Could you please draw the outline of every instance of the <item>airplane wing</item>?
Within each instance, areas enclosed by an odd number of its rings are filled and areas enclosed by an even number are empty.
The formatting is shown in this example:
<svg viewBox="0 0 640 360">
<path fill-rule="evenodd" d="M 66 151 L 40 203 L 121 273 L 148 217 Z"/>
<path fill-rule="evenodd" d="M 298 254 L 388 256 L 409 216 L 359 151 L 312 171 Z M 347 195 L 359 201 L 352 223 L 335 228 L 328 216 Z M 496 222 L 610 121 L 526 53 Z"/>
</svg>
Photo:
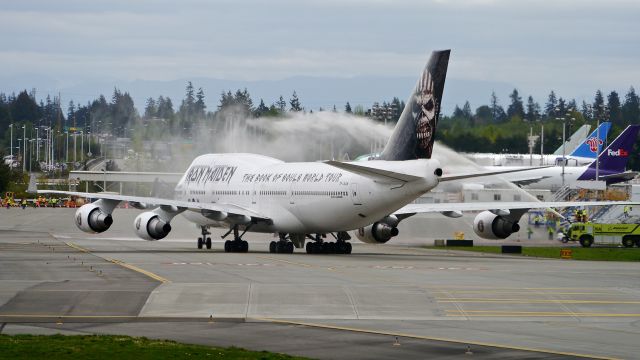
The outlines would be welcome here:
<svg viewBox="0 0 640 360">
<path fill-rule="evenodd" d="M 536 176 L 538 177 L 533 177 L 513 180 L 509 181 L 521 187 L 536 183 L 542 180 L 551 177 L 549 176 Z"/>
<path fill-rule="evenodd" d="M 631 205 L 638 204 L 626 201 L 599 201 L 545 202 L 526 201 L 524 202 L 487 202 L 465 203 L 441 203 L 419 204 L 409 204 L 394 212 L 394 215 L 404 218 L 421 213 L 431 213 L 438 212 L 442 213 L 468 211 L 483 211 L 487 210 L 491 211 L 506 210 L 522 210 L 535 209 L 558 208 L 568 207 L 591 206 L 624 205 Z"/>
<path fill-rule="evenodd" d="M 270 218 L 256 212 L 237 205 L 224 203 L 204 203 L 183 201 L 149 197 L 134 196 L 114 194 L 104 193 L 92 193 L 50 190 L 37 190 L 37 194 L 56 194 L 68 196 L 76 196 L 85 198 L 111 200 L 114 201 L 127 202 L 135 204 L 146 204 L 158 206 L 172 206 L 198 212 L 207 211 L 215 211 L 238 215 L 245 215 L 257 220 L 266 221 L 270 221 Z"/>
</svg>

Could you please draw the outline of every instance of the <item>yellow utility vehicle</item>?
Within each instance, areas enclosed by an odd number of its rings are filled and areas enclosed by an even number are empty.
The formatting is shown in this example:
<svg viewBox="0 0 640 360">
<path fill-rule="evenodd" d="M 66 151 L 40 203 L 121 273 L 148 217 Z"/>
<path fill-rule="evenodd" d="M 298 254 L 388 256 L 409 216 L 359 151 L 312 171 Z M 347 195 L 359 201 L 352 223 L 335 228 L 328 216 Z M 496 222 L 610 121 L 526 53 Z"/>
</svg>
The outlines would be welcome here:
<svg viewBox="0 0 640 360">
<path fill-rule="evenodd" d="M 640 247 L 640 224 L 603 224 L 587 222 L 576 222 L 571 224 L 567 231 L 566 231 L 562 240 L 563 242 L 570 241 L 579 241 L 583 247 L 590 247 L 597 239 L 599 243 L 621 243 L 625 247 L 633 247 L 634 245 Z"/>
</svg>

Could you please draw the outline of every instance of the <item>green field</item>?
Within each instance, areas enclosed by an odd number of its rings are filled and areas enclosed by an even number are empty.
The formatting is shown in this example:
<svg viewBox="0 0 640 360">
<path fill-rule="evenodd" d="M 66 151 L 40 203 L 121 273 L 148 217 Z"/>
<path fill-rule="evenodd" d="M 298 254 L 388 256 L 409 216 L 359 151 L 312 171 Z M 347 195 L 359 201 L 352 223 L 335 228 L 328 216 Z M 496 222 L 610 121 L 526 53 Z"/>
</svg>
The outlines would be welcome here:
<svg viewBox="0 0 640 360">
<path fill-rule="evenodd" d="M 590 248 L 574 247 L 527 247 L 523 246 L 522 252 L 522 256 L 550 258 L 560 258 L 560 249 L 572 249 L 572 259 L 577 260 L 612 261 L 640 261 L 640 248 L 602 248 L 594 247 Z M 471 251 L 478 252 L 501 254 L 501 246 L 484 246 L 462 247 L 454 246 L 456 247 L 427 247 L 430 249 L 453 250 Z M 508 254 L 511 255 L 519 255 L 517 254 Z"/>
<path fill-rule="evenodd" d="M 89 335 L 74 336 L 54 335 L 50 336 L 36 335 L 0 335 L 0 359 L 137 359 L 244 359 L 263 359 L 267 360 L 294 359 L 304 359 L 287 355 L 264 352 L 250 351 L 239 348 L 220 348 L 196 345 L 183 344 L 172 341 L 123 336 Z"/>
</svg>

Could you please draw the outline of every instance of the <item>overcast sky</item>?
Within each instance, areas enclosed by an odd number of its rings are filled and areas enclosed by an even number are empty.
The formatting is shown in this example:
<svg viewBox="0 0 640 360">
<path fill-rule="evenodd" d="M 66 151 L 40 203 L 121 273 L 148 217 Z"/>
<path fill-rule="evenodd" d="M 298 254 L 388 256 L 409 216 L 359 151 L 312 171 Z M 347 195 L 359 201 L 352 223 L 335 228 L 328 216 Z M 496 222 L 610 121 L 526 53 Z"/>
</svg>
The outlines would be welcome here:
<svg viewBox="0 0 640 360">
<path fill-rule="evenodd" d="M 42 75 L 57 81 L 60 86 L 68 86 L 85 81 L 105 80 L 117 83 L 138 79 L 169 80 L 199 77 L 245 80 L 282 79 L 299 75 L 343 77 L 378 75 L 391 76 L 417 76 L 432 49 L 452 48 L 449 78 L 504 82 L 516 85 L 523 94 L 546 94 L 553 88 L 566 97 L 591 96 L 596 89 L 626 91 L 631 85 L 640 86 L 640 0 L 565 0 L 543 1 L 503 0 L 336 0 L 208 1 L 204 0 L 168 1 L 134 0 L 86 1 L 20 0 L 0 3 L 0 78 L 24 78 L 25 82 Z"/>
</svg>

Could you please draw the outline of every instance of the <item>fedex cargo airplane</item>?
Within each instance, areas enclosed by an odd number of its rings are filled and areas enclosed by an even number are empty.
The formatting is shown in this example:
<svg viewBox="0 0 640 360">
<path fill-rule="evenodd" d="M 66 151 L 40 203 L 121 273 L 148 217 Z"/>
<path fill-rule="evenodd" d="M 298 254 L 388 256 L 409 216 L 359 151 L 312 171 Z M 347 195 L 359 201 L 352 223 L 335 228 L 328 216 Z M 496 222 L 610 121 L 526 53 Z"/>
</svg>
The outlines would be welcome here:
<svg viewBox="0 0 640 360">
<path fill-rule="evenodd" d="M 207 154 L 195 158 L 176 187 L 174 199 L 109 194 L 59 191 L 38 191 L 49 193 L 80 196 L 99 200 L 81 207 L 76 211 L 74 221 L 81 230 L 92 233 L 107 231 L 116 218 L 112 213 L 119 203 L 128 202 L 136 207 L 150 209 L 138 215 L 132 228 L 141 239 L 158 240 L 165 238 L 171 230 L 171 220 L 179 214 L 200 227 L 202 235 L 198 240 L 198 248 L 211 248 L 210 226 L 230 229 L 222 238 L 232 235 L 223 248 L 228 252 L 248 252 L 248 243 L 242 238 L 246 232 L 278 233 L 280 240 L 269 243 L 270 252 L 291 253 L 297 248 L 306 248 L 307 253 L 351 253 L 349 230 L 355 230 L 362 242 L 385 243 L 398 234 L 398 222 L 417 213 L 438 212 L 450 217 L 459 217 L 462 211 L 482 211 L 475 217 L 474 230 L 480 237 L 491 239 L 502 239 L 519 230 L 519 218 L 531 208 L 607 204 L 620 202 L 541 203 L 537 202 L 409 204 L 415 199 L 443 182 L 485 176 L 489 173 L 443 175 L 442 164 L 431 158 L 447 71 L 450 50 L 433 52 L 413 91 L 395 128 L 379 159 L 364 163 L 331 161 L 290 163 L 258 154 L 237 153 Z M 512 170 L 501 170 L 495 173 L 504 173 Z"/>
</svg>

